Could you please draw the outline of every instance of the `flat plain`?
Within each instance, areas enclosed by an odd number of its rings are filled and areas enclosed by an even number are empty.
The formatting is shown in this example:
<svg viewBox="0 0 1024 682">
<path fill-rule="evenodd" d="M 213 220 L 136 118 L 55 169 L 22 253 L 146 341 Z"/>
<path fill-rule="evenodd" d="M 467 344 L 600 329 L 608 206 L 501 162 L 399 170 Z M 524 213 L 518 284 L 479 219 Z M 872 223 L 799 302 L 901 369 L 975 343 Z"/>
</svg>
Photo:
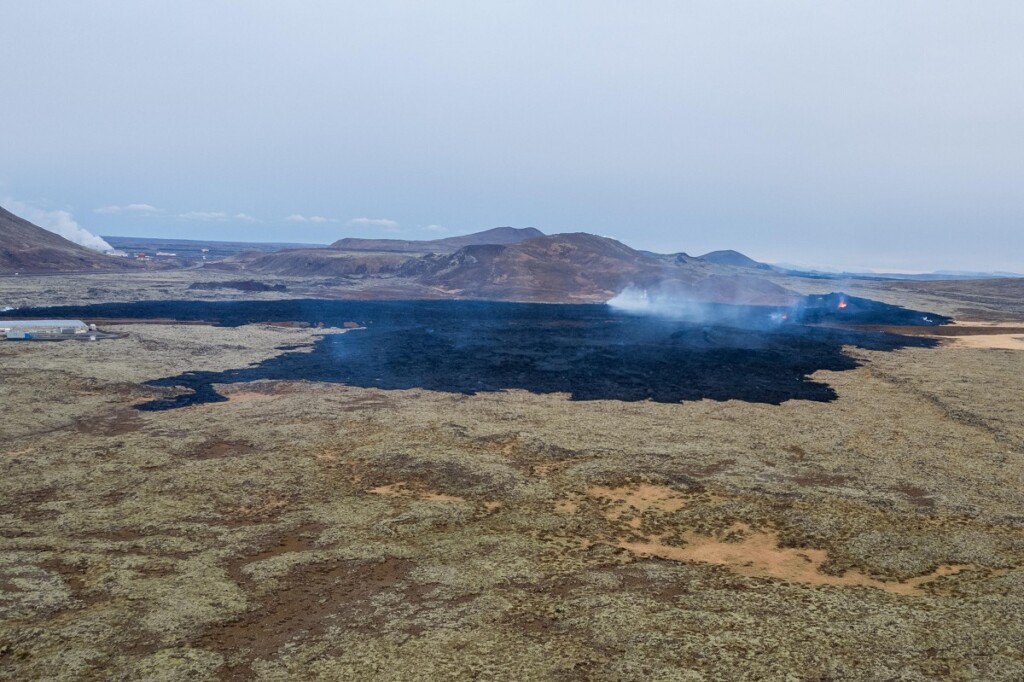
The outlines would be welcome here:
<svg viewBox="0 0 1024 682">
<path fill-rule="evenodd" d="M 124 337 L 95 343 L 0 343 L 0 676 L 12 679 L 186 679 L 835 680 L 1024 680 L 1024 351 L 950 337 L 935 347 L 879 352 L 848 348 L 861 367 L 812 375 L 839 395 L 831 403 L 791 400 L 778 405 L 704 400 L 676 404 L 587 400 L 517 390 L 466 395 L 416 389 L 386 390 L 302 381 L 266 381 L 218 386 L 229 401 L 158 412 L 138 412 L 132 406 L 175 393 L 143 382 L 188 371 L 240 368 L 341 330 L 258 325 L 117 324 Z M 925 310 L 1018 325 L 1017 294 L 949 293 L 937 285 L 871 285 L 873 297 L 898 303 L 939 302 Z M 117 278 L 99 275 L 45 280 L 67 300 L 116 299 Z M 6 299 L 27 306 L 48 296 L 39 283 L 4 282 Z M 184 276 L 170 273 L 152 295 L 179 298 Z"/>
</svg>

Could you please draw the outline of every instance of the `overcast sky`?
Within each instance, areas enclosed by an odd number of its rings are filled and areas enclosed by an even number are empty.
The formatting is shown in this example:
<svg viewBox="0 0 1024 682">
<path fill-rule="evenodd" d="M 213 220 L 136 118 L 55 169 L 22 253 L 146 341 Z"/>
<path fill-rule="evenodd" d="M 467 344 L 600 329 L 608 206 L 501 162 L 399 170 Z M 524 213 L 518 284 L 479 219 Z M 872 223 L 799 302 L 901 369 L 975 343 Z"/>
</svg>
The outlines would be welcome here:
<svg viewBox="0 0 1024 682">
<path fill-rule="evenodd" d="M 897 2 L 559 1 L 373 2 L 224 0 L 0 2 L 0 197 L 44 210 L 69 212 L 84 227 L 99 234 L 240 240 L 328 242 L 343 236 L 436 237 L 504 225 L 536 227 L 546 232 L 585 231 L 615 237 L 635 247 L 668 252 L 734 248 L 762 260 L 850 268 L 1024 270 L 1024 1 Z"/>
</svg>

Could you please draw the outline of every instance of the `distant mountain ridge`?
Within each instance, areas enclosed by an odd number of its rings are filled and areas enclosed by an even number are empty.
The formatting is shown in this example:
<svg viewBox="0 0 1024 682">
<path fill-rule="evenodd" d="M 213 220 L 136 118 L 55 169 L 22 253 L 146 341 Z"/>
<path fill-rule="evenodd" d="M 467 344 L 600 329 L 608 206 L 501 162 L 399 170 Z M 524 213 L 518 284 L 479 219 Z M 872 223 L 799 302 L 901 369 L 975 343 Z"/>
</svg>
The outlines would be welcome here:
<svg viewBox="0 0 1024 682">
<path fill-rule="evenodd" d="M 507 298 L 511 300 L 566 301 L 604 301 L 629 287 L 668 291 L 679 297 L 705 302 L 783 304 L 791 299 L 792 292 L 763 278 L 723 270 L 712 264 L 696 263 L 688 259 L 677 259 L 671 266 L 662 258 L 636 250 L 616 240 L 587 233 L 566 233 L 535 238 L 512 245 L 467 247 L 448 257 L 435 257 L 420 277 L 422 282 L 459 295 L 481 298 Z"/>
<path fill-rule="evenodd" d="M 366 239 L 362 238 L 343 238 L 329 245 L 330 249 L 354 251 L 374 251 L 408 253 L 452 253 L 466 246 L 493 244 L 503 245 L 516 243 L 545 235 L 541 231 L 531 227 L 523 228 L 497 227 L 472 234 L 431 240 Z"/>
<path fill-rule="evenodd" d="M 668 289 L 675 295 L 700 301 L 784 304 L 792 299 L 792 292 L 757 275 L 738 272 L 736 267 L 725 266 L 680 254 L 663 255 L 639 251 L 613 239 L 583 232 L 545 235 L 534 229 L 497 228 L 461 237 L 423 241 L 341 239 L 325 249 L 294 249 L 262 254 L 244 254 L 212 267 L 285 276 L 360 277 L 373 286 L 389 287 L 394 296 L 467 298 L 501 300 L 559 302 L 594 302 L 608 300 L 626 287 Z"/>
<path fill-rule="evenodd" d="M 0 274 L 12 274 L 16 273 L 37 274 L 68 272 L 94 272 L 128 270 L 138 267 L 126 259 L 108 256 L 79 245 L 34 224 L 0 207 Z"/>
</svg>

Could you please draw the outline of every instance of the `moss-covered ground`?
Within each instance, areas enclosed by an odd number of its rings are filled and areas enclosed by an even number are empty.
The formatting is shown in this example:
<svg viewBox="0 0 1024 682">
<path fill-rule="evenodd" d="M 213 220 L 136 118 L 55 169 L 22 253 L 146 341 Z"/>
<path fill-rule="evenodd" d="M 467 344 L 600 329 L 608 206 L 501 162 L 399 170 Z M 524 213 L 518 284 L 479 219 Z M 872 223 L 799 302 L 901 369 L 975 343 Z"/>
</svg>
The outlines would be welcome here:
<svg viewBox="0 0 1024 682">
<path fill-rule="evenodd" d="M 0 677 L 8 679 L 509 680 L 1021 680 L 1024 669 L 1024 352 L 957 346 L 880 353 L 853 350 L 865 364 L 854 371 L 814 375 L 834 387 L 840 399 L 826 403 L 791 401 L 778 406 L 708 401 L 673 404 L 579 401 L 518 391 L 465 396 L 419 390 L 389 391 L 300 382 L 260 382 L 219 387 L 231 401 L 162 412 L 137 412 L 131 405 L 174 392 L 141 383 L 189 370 L 238 368 L 314 338 L 314 330 L 267 327 L 125 325 L 123 339 L 92 343 L 0 343 Z"/>
</svg>

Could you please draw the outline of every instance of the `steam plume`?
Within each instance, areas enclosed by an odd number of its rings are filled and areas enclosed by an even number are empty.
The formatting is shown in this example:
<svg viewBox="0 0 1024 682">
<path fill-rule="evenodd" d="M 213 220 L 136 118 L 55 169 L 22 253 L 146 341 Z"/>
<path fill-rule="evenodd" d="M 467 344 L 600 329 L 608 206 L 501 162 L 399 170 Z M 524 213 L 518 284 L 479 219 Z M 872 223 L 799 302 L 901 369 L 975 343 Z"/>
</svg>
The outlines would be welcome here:
<svg viewBox="0 0 1024 682">
<path fill-rule="evenodd" d="M 660 289 L 649 290 L 636 287 L 627 287 L 606 303 L 610 306 L 621 311 L 636 314 L 649 315 L 693 321 L 702 321 L 710 317 L 713 306 L 696 300 L 680 291 L 667 291 Z"/>
<path fill-rule="evenodd" d="M 114 251 L 113 247 L 103 239 L 80 226 L 70 212 L 61 210 L 49 211 L 21 202 L 7 198 L 4 203 L 12 212 L 40 227 L 57 234 L 81 246 L 101 252 Z"/>
</svg>

